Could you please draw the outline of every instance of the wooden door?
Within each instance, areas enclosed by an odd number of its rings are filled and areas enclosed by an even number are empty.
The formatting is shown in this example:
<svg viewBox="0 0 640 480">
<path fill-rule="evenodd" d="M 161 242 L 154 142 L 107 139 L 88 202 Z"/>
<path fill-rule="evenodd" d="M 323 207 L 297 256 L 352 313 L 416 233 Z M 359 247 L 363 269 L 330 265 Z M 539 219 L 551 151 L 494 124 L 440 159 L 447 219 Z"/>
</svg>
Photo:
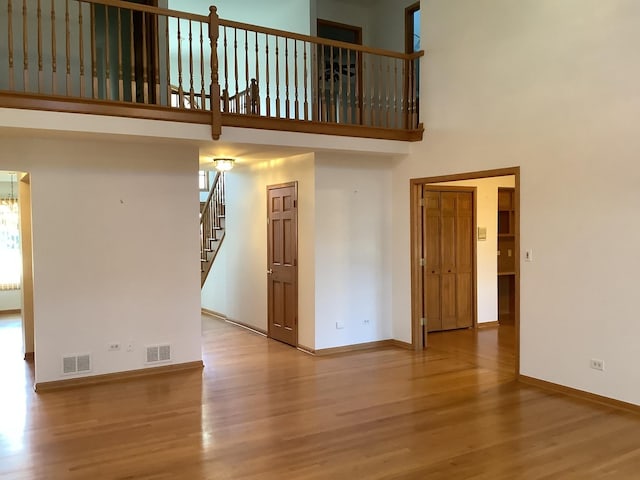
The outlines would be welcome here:
<svg viewBox="0 0 640 480">
<path fill-rule="evenodd" d="M 474 321 L 475 297 L 474 265 L 475 261 L 474 236 L 474 212 L 473 189 L 460 188 L 448 190 L 444 187 L 437 188 L 425 186 L 423 190 L 424 207 L 423 214 L 423 255 L 424 261 L 423 291 L 424 314 L 428 332 L 471 327 Z"/>
<path fill-rule="evenodd" d="M 297 257 L 297 182 L 267 187 L 268 231 L 268 268 L 267 272 L 268 284 L 268 333 L 270 337 L 293 346 L 297 346 L 298 338 L 297 322 L 298 318 Z"/>
</svg>

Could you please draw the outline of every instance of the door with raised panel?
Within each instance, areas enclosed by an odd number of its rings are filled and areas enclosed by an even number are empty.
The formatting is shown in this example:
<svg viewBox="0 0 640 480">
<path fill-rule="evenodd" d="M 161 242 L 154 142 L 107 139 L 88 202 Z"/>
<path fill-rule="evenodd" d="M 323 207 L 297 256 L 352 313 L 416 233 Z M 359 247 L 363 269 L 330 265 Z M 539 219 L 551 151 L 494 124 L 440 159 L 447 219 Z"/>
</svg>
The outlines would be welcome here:
<svg viewBox="0 0 640 480">
<path fill-rule="evenodd" d="M 474 319 L 474 211 L 473 188 L 455 187 L 438 187 L 424 186 L 423 191 L 424 206 L 423 215 L 423 251 L 424 265 L 423 287 L 424 313 L 428 332 L 472 327 Z"/>
<path fill-rule="evenodd" d="M 297 324 L 298 320 L 297 237 L 297 182 L 267 187 L 268 242 L 268 268 L 267 272 L 268 290 L 268 333 L 270 337 L 293 346 L 297 346 L 298 340 L 298 333 Z"/>
</svg>

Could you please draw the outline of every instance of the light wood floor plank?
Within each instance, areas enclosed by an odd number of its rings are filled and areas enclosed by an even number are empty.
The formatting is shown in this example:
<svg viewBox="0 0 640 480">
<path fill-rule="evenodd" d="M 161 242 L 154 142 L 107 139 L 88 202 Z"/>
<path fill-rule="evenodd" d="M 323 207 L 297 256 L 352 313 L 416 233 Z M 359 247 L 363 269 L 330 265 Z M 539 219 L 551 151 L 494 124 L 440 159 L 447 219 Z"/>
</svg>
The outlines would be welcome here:
<svg viewBox="0 0 640 480">
<path fill-rule="evenodd" d="M 395 347 L 316 358 L 223 322 L 203 316 L 203 370 L 40 394 L 32 392 L 33 371 L 20 357 L 18 319 L 0 317 L 0 351 L 2 391 L 0 395 L 0 479 L 298 479 L 477 479 L 481 480 L 558 478 L 563 479 L 637 478 L 640 467 L 640 418 L 633 414 L 520 384 L 514 380 L 513 329 L 500 327 L 430 334 L 428 351 L 417 353 Z"/>
</svg>

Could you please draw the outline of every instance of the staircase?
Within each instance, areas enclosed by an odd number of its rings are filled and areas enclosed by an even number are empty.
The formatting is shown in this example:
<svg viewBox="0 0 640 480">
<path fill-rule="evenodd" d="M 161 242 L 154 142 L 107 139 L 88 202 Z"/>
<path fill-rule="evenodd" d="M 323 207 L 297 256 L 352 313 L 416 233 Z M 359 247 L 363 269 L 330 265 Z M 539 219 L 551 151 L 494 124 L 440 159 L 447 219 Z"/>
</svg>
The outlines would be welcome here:
<svg viewBox="0 0 640 480">
<path fill-rule="evenodd" d="M 201 278 L 201 287 L 205 282 L 207 277 L 213 263 L 225 237 L 225 180 L 223 172 L 218 172 L 215 177 L 213 184 L 207 199 L 202 208 L 200 215 L 200 228 Z"/>
</svg>

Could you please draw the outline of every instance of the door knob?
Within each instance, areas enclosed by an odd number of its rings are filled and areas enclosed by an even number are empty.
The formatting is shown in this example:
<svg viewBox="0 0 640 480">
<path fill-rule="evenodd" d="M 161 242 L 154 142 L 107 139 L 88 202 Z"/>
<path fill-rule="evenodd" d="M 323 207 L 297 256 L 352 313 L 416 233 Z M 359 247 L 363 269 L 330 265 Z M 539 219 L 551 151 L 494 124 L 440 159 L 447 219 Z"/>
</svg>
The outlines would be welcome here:
<svg viewBox="0 0 640 480">
<path fill-rule="evenodd" d="M 267 272 L 268 275 L 270 275 L 274 272 L 273 271 L 272 269 L 268 269 Z"/>
</svg>

